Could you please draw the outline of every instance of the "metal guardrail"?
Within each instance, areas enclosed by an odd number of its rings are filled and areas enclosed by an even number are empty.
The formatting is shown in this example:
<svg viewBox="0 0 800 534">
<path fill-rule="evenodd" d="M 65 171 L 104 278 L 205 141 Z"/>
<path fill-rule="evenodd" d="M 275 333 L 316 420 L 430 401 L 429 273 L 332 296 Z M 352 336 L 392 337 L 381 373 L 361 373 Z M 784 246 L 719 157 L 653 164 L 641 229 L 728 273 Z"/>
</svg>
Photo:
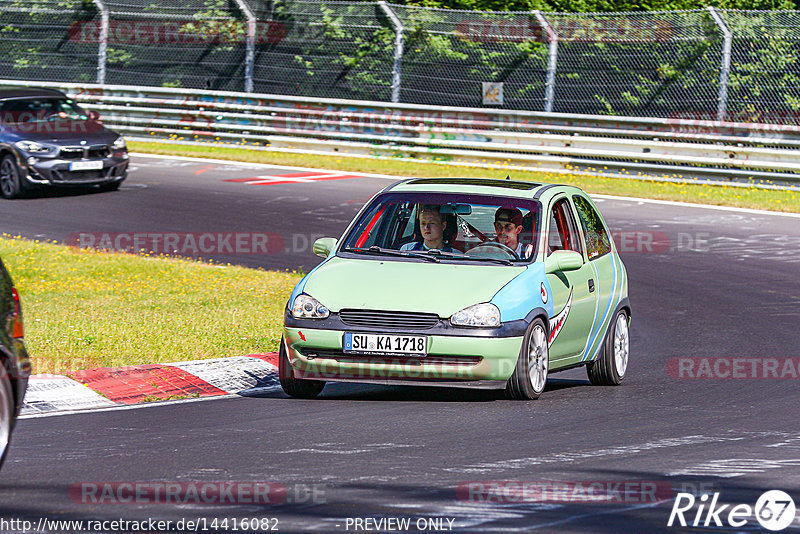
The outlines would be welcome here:
<svg viewBox="0 0 800 534">
<path fill-rule="evenodd" d="M 450 163 L 575 172 L 603 167 L 612 175 L 623 171 L 655 176 L 677 174 L 741 180 L 800 181 L 800 126 L 609 116 L 576 115 L 536 112 L 442 107 L 378 102 L 309 99 L 298 97 L 180 89 L 0 80 L 0 85 L 44 86 L 61 89 L 86 107 L 100 113 L 106 125 L 125 134 L 151 140 L 155 138 L 192 143 L 239 143 L 279 150 L 322 154 L 403 158 Z"/>
</svg>

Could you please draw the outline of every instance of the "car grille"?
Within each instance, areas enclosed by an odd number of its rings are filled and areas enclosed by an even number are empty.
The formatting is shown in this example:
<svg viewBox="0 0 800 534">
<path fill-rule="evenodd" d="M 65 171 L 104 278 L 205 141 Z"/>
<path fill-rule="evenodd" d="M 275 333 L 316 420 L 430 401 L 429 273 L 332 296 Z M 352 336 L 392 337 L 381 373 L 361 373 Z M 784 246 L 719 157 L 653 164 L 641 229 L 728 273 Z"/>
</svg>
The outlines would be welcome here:
<svg viewBox="0 0 800 534">
<path fill-rule="evenodd" d="M 61 147 L 59 151 L 59 157 L 62 159 L 91 159 L 104 158 L 109 155 L 109 150 L 107 145 L 93 145 L 91 146 L 71 146 Z"/>
<path fill-rule="evenodd" d="M 76 181 L 97 180 L 106 178 L 106 170 L 96 170 L 74 171 L 59 171 L 53 170 L 52 172 L 54 181 Z"/>
<path fill-rule="evenodd" d="M 62 159 L 79 159 L 83 158 L 84 153 L 84 149 L 81 147 L 62 147 L 59 152 L 59 157 Z"/>
<path fill-rule="evenodd" d="M 51 180 L 60 183 L 70 182 L 77 183 L 85 181 L 94 181 L 112 178 L 121 175 L 124 170 L 120 165 L 99 170 L 84 170 L 80 171 L 56 170 L 51 170 Z"/>
<path fill-rule="evenodd" d="M 439 317 L 434 314 L 406 312 L 401 312 L 366 310 L 341 310 L 339 315 L 343 323 L 353 326 L 388 329 L 389 330 L 401 330 L 406 329 L 411 330 L 430 329 L 438 323 Z"/>
<path fill-rule="evenodd" d="M 414 366 L 427 365 L 451 365 L 474 366 L 481 362 L 483 358 L 479 356 L 462 356 L 430 355 L 421 357 L 398 355 L 362 355 L 346 353 L 334 350 L 317 350 L 301 347 L 300 351 L 303 356 L 310 358 L 332 359 L 344 363 L 356 363 L 402 365 Z"/>
</svg>

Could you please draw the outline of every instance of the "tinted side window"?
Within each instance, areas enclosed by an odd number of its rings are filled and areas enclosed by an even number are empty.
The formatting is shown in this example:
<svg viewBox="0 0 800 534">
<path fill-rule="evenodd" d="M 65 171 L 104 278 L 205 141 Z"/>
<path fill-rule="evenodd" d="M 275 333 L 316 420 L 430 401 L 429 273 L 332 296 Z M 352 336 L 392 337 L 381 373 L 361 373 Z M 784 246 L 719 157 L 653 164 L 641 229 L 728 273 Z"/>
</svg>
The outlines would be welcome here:
<svg viewBox="0 0 800 534">
<path fill-rule="evenodd" d="M 611 251 L 610 240 L 608 234 L 598 213 L 585 198 L 575 195 L 573 198 L 584 232 L 586 239 L 587 255 L 590 260 L 597 258 Z"/>
</svg>

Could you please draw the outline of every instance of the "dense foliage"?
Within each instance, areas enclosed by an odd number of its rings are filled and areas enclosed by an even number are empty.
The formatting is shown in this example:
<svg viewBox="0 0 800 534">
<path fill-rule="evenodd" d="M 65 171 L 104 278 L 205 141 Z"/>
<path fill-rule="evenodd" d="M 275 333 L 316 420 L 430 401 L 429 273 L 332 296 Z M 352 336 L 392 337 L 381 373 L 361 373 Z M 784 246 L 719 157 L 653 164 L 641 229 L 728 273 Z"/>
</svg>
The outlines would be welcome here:
<svg viewBox="0 0 800 534">
<path fill-rule="evenodd" d="M 657 11 L 701 9 L 707 6 L 729 9 L 767 10 L 778 9 L 798 9 L 800 0 L 411 0 L 407 2 L 397 2 L 412 5 L 456 9 L 512 11 L 536 10 L 566 12 Z"/>
<path fill-rule="evenodd" d="M 800 124 L 800 31 L 800 11 L 735 11 L 730 10 L 793 9 L 799 0 L 707 0 L 727 12 L 709 13 L 700 0 L 410 0 L 390 0 L 391 10 L 374 1 L 346 2 L 339 0 L 246 0 L 259 18 L 252 54 L 247 53 L 246 18 L 234 0 L 104 0 L 111 12 L 108 45 L 101 55 L 100 15 L 93 0 L 0 0 L 0 78 L 93 83 L 103 72 L 105 83 L 243 91 L 247 73 L 251 73 L 254 92 L 311 97 L 387 101 L 398 95 L 400 102 L 461 107 L 499 106 L 508 109 L 675 118 L 715 119 L 721 109 L 729 120 Z M 721 19 L 732 34 L 730 61 L 725 63 L 725 45 Z M 502 102 L 482 98 L 503 91 Z M 399 47 L 395 20 L 403 22 Z M 607 11 L 632 11 L 628 14 L 596 14 Z M 558 46 L 552 46 L 550 32 L 557 36 Z M 545 12 L 546 17 L 530 12 L 535 9 Z"/>
</svg>

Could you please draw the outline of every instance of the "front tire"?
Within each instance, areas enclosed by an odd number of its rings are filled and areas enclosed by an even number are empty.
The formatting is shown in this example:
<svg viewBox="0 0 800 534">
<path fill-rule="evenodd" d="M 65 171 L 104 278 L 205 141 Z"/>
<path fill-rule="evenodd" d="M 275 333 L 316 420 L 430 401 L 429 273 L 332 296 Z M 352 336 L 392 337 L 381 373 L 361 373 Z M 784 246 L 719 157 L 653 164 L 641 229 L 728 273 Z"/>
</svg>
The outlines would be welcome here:
<svg viewBox="0 0 800 534">
<path fill-rule="evenodd" d="M 549 350 L 547 332 L 542 320 L 538 318 L 531 323 L 526 332 L 519 357 L 513 374 L 507 383 L 505 391 L 508 398 L 516 400 L 533 400 L 538 398 L 544 390 L 549 368 Z"/>
<path fill-rule="evenodd" d="M 623 380 L 628 367 L 630 339 L 628 313 L 624 310 L 619 310 L 610 326 L 599 358 L 587 364 L 587 373 L 591 384 L 602 386 L 619 385 Z"/>
<path fill-rule="evenodd" d="M 321 392 L 325 385 L 324 381 L 309 380 L 299 379 L 294 376 L 294 370 L 289 360 L 284 340 L 282 337 L 279 352 L 279 376 L 281 387 L 286 394 L 292 397 L 308 399 L 314 398 Z"/>
<path fill-rule="evenodd" d="M 9 199 L 19 198 L 23 196 L 25 188 L 20 170 L 13 155 L 7 154 L 0 162 L 0 193 L 4 198 Z"/>
<path fill-rule="evenodd" d="M 0 467 L 1 469 L 7 455 L 13 424 L 13 419 L 15 411 L 15 404 L 8 374 L 5 369 L 4 363 L 0 360 Z"/>
</svg>

